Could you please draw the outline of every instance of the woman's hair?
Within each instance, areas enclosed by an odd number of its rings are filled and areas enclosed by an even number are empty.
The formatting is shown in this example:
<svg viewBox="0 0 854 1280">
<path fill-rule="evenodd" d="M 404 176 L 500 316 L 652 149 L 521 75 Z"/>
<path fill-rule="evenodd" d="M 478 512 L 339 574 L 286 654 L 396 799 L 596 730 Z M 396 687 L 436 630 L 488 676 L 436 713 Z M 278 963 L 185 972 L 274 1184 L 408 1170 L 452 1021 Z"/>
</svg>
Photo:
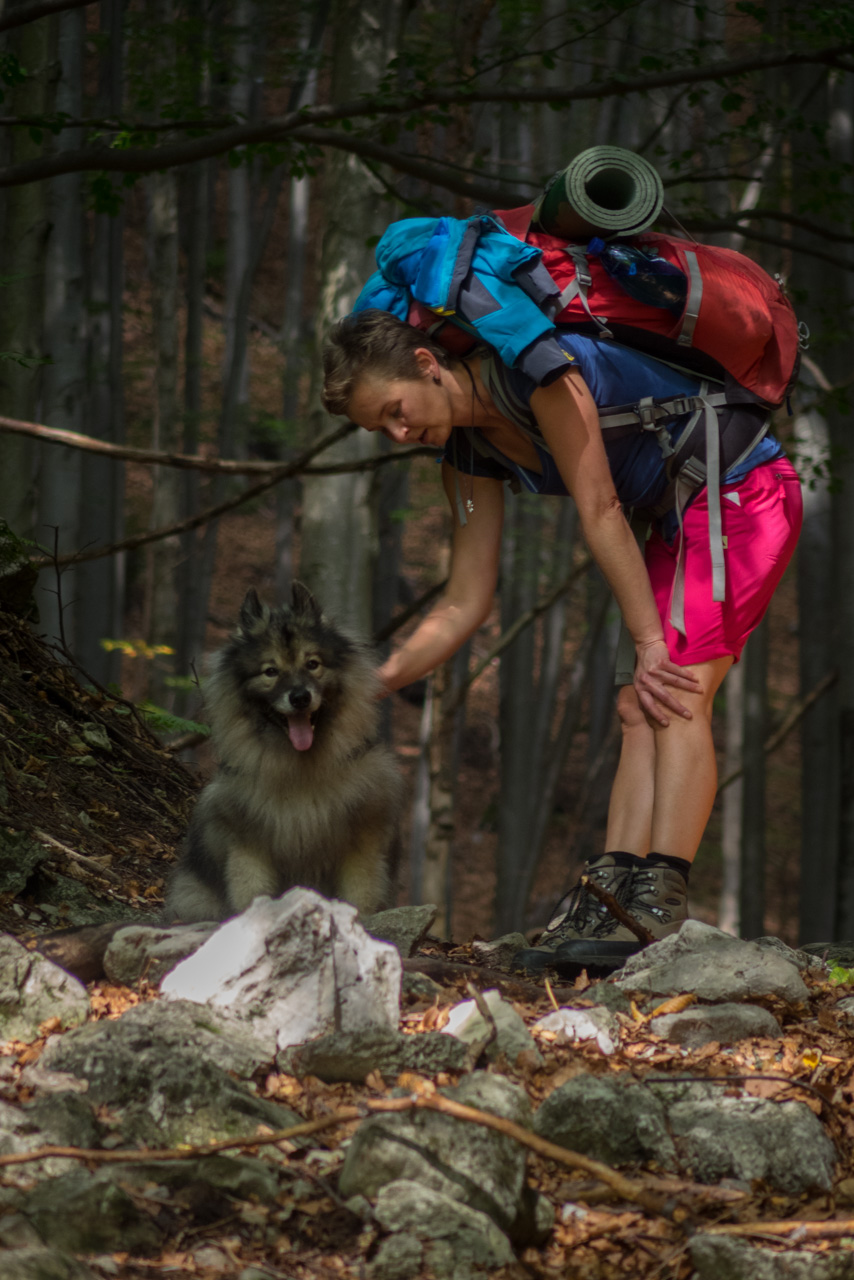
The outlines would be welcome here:
<svg viewBox="0 0 854 1280">
<path fill-rule="evenodd" d="M 387 312 L 375 309 L 368 309 L 348 316 L 333 327 L 325 343 L 322 357 L 324 378 L 321 400 L 324 407 L 329 413 L 344 415 L 358 381 L 366 375 L 398 379 L 415 379 L 423 376 L 414 352 L 422 347 L 433 353 L 443 368 L 451 367 L 448 353 L 425 334 Z"/>
</svg>

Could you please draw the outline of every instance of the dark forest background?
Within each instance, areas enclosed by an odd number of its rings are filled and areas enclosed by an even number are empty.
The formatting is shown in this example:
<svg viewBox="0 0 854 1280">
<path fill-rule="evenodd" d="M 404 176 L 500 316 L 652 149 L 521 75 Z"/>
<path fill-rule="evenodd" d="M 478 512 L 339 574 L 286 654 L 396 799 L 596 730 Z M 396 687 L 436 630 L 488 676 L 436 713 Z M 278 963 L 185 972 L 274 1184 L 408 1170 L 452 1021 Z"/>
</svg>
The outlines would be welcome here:
<svg viewBox="0 0 854 1280">
<path fill-rule="evenodd" d="M 23 553 L 39 566 L 37 629 L 71 652 L 101 685 L 118 684 L 176 746 L 197 730 L 204 655 L 223 638 L 248 585 L 281 597 L 298 574 L 339 620 L 388 644 L 389 625 L 442 581 L 447 528 L 434 462 L 398 455 L 320 411 L 317 349 L 329 324 L 348 311 L 373 266 L 373 245 L 391 219 L 526 204 L 575 153 L 592 144 L 627 146 L 652 161 L 664 180 L 667 209 L 658 226 L 738 249 L 781 276 L 811 336 L 796 394 L 776 427 L 805 477 L 806 522 L 795 568 L 720 699 L 722 799 L 701 857 L 711 868 L 702 910 L 748 937 L 772 928 L 790 939 L 854 938 L 854 475 L 850 415 L 854 274 L 854 5 L 648 0 L 462 0 L 458 3 L 237 0 L 48 0 L 6 4 L 0 15 L 0 502 L 6 562 Z M 511 501 L 496 614 L 464 654 L 388 713 L 412 786 L 401 893 L 446 904 L 438 926 L 504 930 L 537 924 L 576 864 L 597 849 L 616 748 L 610 675 L 618 620 L 577 538 L 572 502 Z M 47 441 L 40 427 L 87 436 L 76 448 Z"/>
</svg>

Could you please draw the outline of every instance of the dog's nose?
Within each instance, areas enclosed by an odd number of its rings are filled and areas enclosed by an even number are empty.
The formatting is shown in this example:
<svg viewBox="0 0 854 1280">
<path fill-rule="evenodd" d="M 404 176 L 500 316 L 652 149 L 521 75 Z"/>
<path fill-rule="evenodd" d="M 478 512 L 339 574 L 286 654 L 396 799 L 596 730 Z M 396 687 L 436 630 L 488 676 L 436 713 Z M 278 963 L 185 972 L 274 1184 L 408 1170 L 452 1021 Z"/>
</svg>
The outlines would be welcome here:
<svg viewBox="0 0 854 1280">
<path fill-rule="evenodd" d="M 308 707 L 311 702 L 311 692 L 305 688 L 290 690 L 289 698 L 290 704 L 294 710 L 302 710 Z"/>
</svg>

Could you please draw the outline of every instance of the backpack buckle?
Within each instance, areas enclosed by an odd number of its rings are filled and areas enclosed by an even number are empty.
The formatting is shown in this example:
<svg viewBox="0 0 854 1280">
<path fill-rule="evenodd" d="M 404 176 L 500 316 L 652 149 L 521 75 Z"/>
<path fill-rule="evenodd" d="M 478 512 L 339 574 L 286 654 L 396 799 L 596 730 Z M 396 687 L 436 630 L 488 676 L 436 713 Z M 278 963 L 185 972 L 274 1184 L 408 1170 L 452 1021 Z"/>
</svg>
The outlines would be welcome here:
<svg viewBox="0 0 854 1280">
<path fill-rule="evenodd" d="M 662 418 L 667 416 L 655 402 L 654 397 L 644 397 L 634 406 L 634 412 L 637 416 L 642 430 L 653 432 L 656 436 L 663 460 L 675 453 L 668 430 Z"/>
<path fill-rule="evenodd" d="M 657 430 L 657 417 L 656 406 L 653 397 L 644 397 L 635 405 L 634 410 L 638 417 L 642 429 L 647 430 Z"/>
</svg>

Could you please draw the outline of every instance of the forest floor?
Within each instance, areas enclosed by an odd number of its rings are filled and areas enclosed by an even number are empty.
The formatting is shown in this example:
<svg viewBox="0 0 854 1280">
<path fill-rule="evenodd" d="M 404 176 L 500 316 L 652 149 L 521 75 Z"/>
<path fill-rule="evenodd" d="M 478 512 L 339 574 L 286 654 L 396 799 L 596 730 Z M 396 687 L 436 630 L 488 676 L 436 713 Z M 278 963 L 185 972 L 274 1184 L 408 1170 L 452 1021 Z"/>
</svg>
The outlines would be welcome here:
<svg viewBox="0 0 854 1280">
<path fill-rule="evenodd" d="M 772 1249 L 805 1222 L 798 1249 L 821 1253 L 840 1248 L 840 1236 L 854 1233 L 854 1075 L 851 1068 L 851 1031 L 835 1009 L 841 990 L 826 977 L 808 975 L 809 1007 L 770 1006 L 784 1028 L 784 1038 L 683 1050 L 651 1034 L 644 1012 L 623 1021 L 620 1046 L 609 1058 L 589 1044 L 542 1043 L 543 1066 L 500 1063 L 498 1069 L 526 1090 L 535 1107 L 553 1088 L 581 1073 L 725 1077 L 756 1096 L 801 1100 L 821 1117 L 842 1158 L 832 1193 L 791 1198 L 758 1183 L 730 1204 L 675 1179 L 667 1205 L 658 1213 L 591 1183 L 589 1177 L 530 1152 L 528 1179 L 553 1203 L 558 1219 L 547 1245 L 524 1249 L 517 1264 L 490 1273 L 498 1280 L 568 1276 L 589 1280 L 647 1276 L 652 1280 L 686 1280 L 692 1270 L 688 1249 L 693 1232 L 713 1227 Z M 72 673 L 10 616 L 0 613 L 0 742 L 3 769 L 2 820 L 6 838 L 28 837 L 46 854 L 26 883 L 0 900 L 0 928 L 33 943 L 38 935 L 74 919 L 75 896 L 63 903 L 63 886 L 79 885 L 101 904 L 106 916 L 152 920 L 199 781 L 155 740 L 128 704 L 80 685 Z M 363 1277 L 377 1245 L 376 1232 L 346 1208 L 334 1188 L 341 1146 L 359 1122 L 349 1119 L 323 1133 L 316 1142 L 325 1162 L 323 1176 L 296 1152 L 291 1159 L 317 1187 L 317 1195 L 295 1202 L 284 1228 L 273 1231 L 256 1205 L 236 1205 L 225 1221 L 196 1219 L 177 1209 L 164 1251 L 149 1259 L 119 1254 L 91 1260 L 97 1274 L 135 1280 L 159 1275 L 237 1278 L 251 1265 L 270 1277 Z M 403 998 L 401 1028 L 412 1034 L 442 1028 L 450 1006 L 467 997 L 466 977 L 478 978 L 469 940 L 477 930 L 488 931 L 488 834 L 468 846 L 480 859 L 466 869 L 453 920 L 458 942 L 430 942 L 426 954 L 471 966 L 444 979 L 440 996 Z M 285 1103 L 308 1121 L 389 1096 L 400 1083 L 417 1092 L 456 1083 L 456 1074 L 396 1081 L 371 1073 L 363 1085 L 325 1084 L 312 1077 L 302 1080 L 273 1071 L 255 1081 L 262 1095 Z M 90 982 L 91 1019 L 115 1018 L 136 1002 L 157 998 L 154 990 Z M 508 994 L 529 1026 L 552 1007 L 545 985 L 509 983 Z M 494 793 L 495 775 L 479 765 L 464 776 L 481 780 L 469 814 L 483 813 Z M 39 1058 L 43 1038 L 29 1045 L 9 1043 L 3 1051 L 16 1073 Z M 399 743 L 415 748 L 418 710 L 405 704 L 396 718 Z M 649 1186 L 650 1174 L 636 1168 L 627 1174 L 640 1195 Z M 245 531 L 231 543 L 251 559 L 253 552 Z M 585 1001 L 583 976 L 573 992 L 573 1003 Z"/>
</svg>

